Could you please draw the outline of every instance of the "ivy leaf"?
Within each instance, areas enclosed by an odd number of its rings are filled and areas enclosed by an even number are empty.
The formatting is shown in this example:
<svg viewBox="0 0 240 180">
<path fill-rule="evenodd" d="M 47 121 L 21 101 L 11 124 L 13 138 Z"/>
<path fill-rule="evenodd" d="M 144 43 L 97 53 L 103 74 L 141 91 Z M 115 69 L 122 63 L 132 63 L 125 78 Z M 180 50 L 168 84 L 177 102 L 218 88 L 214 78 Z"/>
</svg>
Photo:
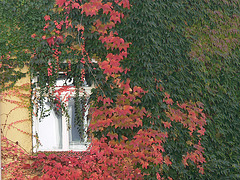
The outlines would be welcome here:
<svg viewBox="0 0 240 180">
<path fill-rule="evenodd" d="M 62 7 L 66 1 L 67 0 L 56 0 L 56 4 L 60 7 Z"/>
<path fill-rule="evenodd" d="M 54 37 L 51 37 L 47 39 L 47 41 L 50 47 L 53 45 L 54 45 Z"/>
</svg>

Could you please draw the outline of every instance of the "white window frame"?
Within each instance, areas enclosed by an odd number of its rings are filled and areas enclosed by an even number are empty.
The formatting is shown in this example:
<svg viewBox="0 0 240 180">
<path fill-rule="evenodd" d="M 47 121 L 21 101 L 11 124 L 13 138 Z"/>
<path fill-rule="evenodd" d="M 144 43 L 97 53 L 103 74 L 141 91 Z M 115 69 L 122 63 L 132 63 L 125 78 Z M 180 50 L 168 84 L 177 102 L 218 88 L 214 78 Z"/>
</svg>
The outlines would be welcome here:
<svg viewBox="0 0 240 180">
<path fill-rule="evenodd" d="M 41 138 L 45 138 L 43 137 L 39 137 L 40 127 L 39 117 L 34 116 L 33 114 L 33 124 L 32 128 L 33 142 L 33 152 L 44 151 L 85 151 L 88 149 L 90 142 L 81 143 L 77 145 L 70 145 L 70 131 L 68 121 L 68 119 L 64 113 L 62 114 L 61 127 L 62 127 L 61 131 L 62 148 L 47 148 L 41 147 Z M 91 93 L 91 89 L 95 87 L 93 83 L 90 87 L 86 86 L 82 87 L 86 97 L 90 97 Z M 89 104 L 88 106 L 85 113 L 86 113 L 84 117 L 84 123 L 86 126 L 84 127 L 85 131 L 86 132 L 90 122 L 87 119 L 88 112 L 89 108 Z M 56 84 L 55 90 L 60 89 L 63 85 L 64 80 L 59 80 Z M 74 92 L 70 96 L 71 98 L 75 96 L 75 88 L 71 86 L 70 90 Z M 63 98 L 68 92 L 63 92 L 60 98 Z M 31 82 L 36 83 L 37 82 L 37 78 L 34 78 Z M 80 97 L 84 95 L 83 92 L 79 92 Z M 68 107 L 68 102 L 66 102 L 65 107 Z M 36 111 L 36 107 L 33 107 L 33 111 Z M 34 88 L 33 91 L 35 90 Z"/>
</svg>

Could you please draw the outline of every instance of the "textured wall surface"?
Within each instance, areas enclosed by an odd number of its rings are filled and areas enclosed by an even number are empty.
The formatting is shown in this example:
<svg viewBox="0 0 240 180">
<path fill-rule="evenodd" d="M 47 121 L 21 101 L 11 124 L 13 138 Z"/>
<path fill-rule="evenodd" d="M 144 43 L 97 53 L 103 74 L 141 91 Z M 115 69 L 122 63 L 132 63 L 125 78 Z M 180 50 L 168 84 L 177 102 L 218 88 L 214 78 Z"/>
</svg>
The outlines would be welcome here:
<svg viewBox="0 0 240 180">
<path fill-rule="evenodd" d="M 29 110 L 30 104 L 30 96 L 31 98 L 30 88 L 29 84 L 30 80 L 29 76 L 26 77 L 19 80 L 14 88 L 8 91 L 1 94 L 0 109 L 0 113 L 1 125 L 2 135 L 6 136 L 8 139 L 14 142 L 24 148 L 27 152 L 31 152 L 32 150 L 32 134 L 31 115 Z M 28 69 L 24 68 L 23 70 L 24 72 Z"/>
</svg>

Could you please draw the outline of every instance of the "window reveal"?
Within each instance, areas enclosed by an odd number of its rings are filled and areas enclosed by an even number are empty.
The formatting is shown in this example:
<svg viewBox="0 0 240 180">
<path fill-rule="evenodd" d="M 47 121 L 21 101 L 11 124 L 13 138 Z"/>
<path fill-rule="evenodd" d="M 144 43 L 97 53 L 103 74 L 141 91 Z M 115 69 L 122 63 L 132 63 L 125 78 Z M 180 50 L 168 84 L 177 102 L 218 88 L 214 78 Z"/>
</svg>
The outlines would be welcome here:
<svg viewBox="0 0 240 180">
<path fill-rule="evenodd" d="M 66 103 L 67 110 L 69 117 L 65 116 L 61 111 L 57 113 L 53 108 L 51 109 L 46 97 L 44 101 L 44 106 L 47 111 L 48 115 L 41 118 L 38 112 L 38 117 L 34 116 L 33 119 L 33 136 L 36 137 L 33 141 L 33 152 L 40 151 L 65 151 L 72 150 L 83 151 L 87 149 L 89 144 L 87 134 L 87 129 L 91 120 L 88 117 L 88 110 L 89 108 L 88 101 L 93 85 L 90 88 L 85 82 L 83 88 L 85 93 L 79 93 L 80 99 L 80 108 L 83 109 L 81 116 L 82 117 L 78 123 L 75 122 L 76 115 L 75 114 L 75 99 L 73 98 L 75 94 L 72 94 L 70 99 Z M 56 88 L 66 85 L 67 81 L 62 78 L 57 80 L 56 84 Z M 65 92 L 61 95 L 64 97 L 69 92 Z M 67 86 L 71 86 L 71 82 L 68 82 Z M 74 91 L 74 87 L 72 85 L 71 90 Z M 81 123 L 81 126 L 78 124 Z"/>
</svg>

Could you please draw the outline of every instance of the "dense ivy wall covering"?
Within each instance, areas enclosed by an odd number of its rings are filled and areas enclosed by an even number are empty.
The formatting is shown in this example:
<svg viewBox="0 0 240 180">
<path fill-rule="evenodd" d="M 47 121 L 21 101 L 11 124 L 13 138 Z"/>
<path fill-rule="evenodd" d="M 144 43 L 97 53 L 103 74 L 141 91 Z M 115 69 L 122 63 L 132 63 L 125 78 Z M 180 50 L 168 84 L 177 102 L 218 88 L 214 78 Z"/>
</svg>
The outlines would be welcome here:
<svg viewBox="0 0 240 180">
<path fill-rule="evenodd" d="M 185 1 L 132 1 L 133 7 L 129 13 L 129 17 L 123 27 L 124 33 L 122 34 L 128 41 L 133 42 L 130 53 L 124 64 L 132 70 L 127 75 L 135 84 L 146 88 L 149 92 L 141 103 L 156 116 L 151 119 L 146 119 L 145 125 L 150 126 L 149 121 L 154 121 L 156 125 L 161 126 L 160 122 L 156 115 L 162 114 L 164 108 L 161 104 L 157 105 L 154 101 L 161 96 L 155 89 L 155 79 L 161 80 L 161 85 L 172 95 L 173 99 L 181 102 L 186 100 L 199 101 L 203 103 L 205 111 L 208 115 L 207 133 L 203 140 L 203 144 L 206 149 L 205 154 L 207 160 L 204 177 L 197 177 L 191 170 L 187 171 L 182 169 L 181 165 L 171 167 L 169 172 L 174 179 L 190 178 L 195 179 L 240 178 L 239 170 L 240 150 L 239 146 L 240 122 L 239 101 L 240 103 L 240 71 L 239 30 L 240 6 L 239 1 Z M 178 153 L 185 147 L 181 147 L 181 134 L 178 142 L 170 141 L 166 145 L 167 152 L 177 161 L 179 161 Z"/>
<path fill-rule="evenodd" d="M 189 100 L 196 102 L 202 102 L 208 118 L 206 127 L 207 131 L 203 139 L 203 145 L 205 148 L 205 156 L 207 160 L 205 167 L 205 175 L 199 176 L 194 168 L 186 170 L 181 162 L 181 155 L 186 147 L 182 143 L 186 137 L 186 132 L 183 131 L 180 125 L 175 124 L 175 128 L 172 132 L 173 136 L 166 144 L 166 154 L 170 154 L 170 157 L 174 159 L 176 165 L 166 169 L 166 173 L 175 179 L 224 179 L 226 178 L 235 179 L 239 178 L 240 158 L 239 138 L 240 130 L 240 104 L 240 88 L 239 33 L 240 6 L 239 1 L 223 1 L 219 0 L 201 1 L 197 0 L 181 1 L 144 0 L 146 1 L 131 0 L 132 6 L 128 14 L 125 22 L 119 27 L 121 35 L 127 41 L 132 42 L 129 51 L 128 57 L 122 64 L 123 66 L 132 69 L 124 76 L 131 79 L 132 86 L 137 85 L 142 87 L 149 92 L 141 99 L 141 105 L 153 114 L 152 118 L 145 118 L 144 123 L 145 128 L 153 125 L 149 122 L 154 122 L 157 127 L 163 126 L 160 119 L 165 119 L 164 113 L 165 105 L 156 103 L 164 96 L 156 90 L 156 85 L 161 86 L 170 93 L 174 100 L 181 102 Z M 90 38 L 86 48 L 91 49 L 92 39 Z M 153 166 L 151 170 L 153 174 L 154 168 Z"/>
<path fill-rule="evenodd" d="M 125 129 L 108 127 L 101 131 L 95 132 L 95 136 L 100 138 L 103 134 L 106 138 L 109 131 L 117 134 L 120 140 L 123 134 L 131 140 L 140 128 L 145 129 L 168 131 L 168 137 L 164 146 L 164 156 L 169 156 L 172 163 L 171 167 L 165 164 L 151 164 L 146 168 L 137 167 L 144 173 L 148 174 L 145 179 L 155 179 L 157 171 L 161 170 L 161 176 L 176 179 L 236 179 L 240 177 L 239 171 L 240 153 L 239 143 L 240 125 L 239 121 L 240 97 L 239 31 L 240 7 L 239 1 L 229 0 L 173 0 L 169 1 L 161 0 L 130 0 L 131 6 L 130 10 L 122 8 L 112 1 L 115 8 L 120 12 L 124 12 L 125 18 L 121 23 L 112 29 L 119 31 L 119 36 L 132 43 L 128 51 L 128 57 L 121 63 L 124 68 L 131 69 L 126 74 L 122 73 L 121 78 L 127 81 L 128 77 L 131 81 L 131 87 L 139 86 L 148 92 L 142 97 L 138 108 L 145 107 L 152 116 L 145 116 L 143 120 L 143 126 Z M 3 49 L 0 53 L 5 56 L 1 58 L 1 75 L 2 83 L 14 81 L 24 75 L 9 66 L 21 67 L 28 62 L 30 54 L 23 52 L 32 48 L 35 52 L 30 64 L 33 76 L 39 76 L 39 85 L 42 89 L 42 94 L 50 91 L 46 84 L 53 85 L 60 74 L 48 70 L 56 67 L 68 71 L 67 78 L 74 77 L 76 87 L 81 87 L 82 70 L 84 69 L 89 81 L 96 81 L 98 88 L 93 91 L 92 99 L 98 107 L 104 106 L 103 101 L 97 102 L 99 96 L 110 97 L 115 103 L 120 89 L 112 87 L 114 79 L 109 76 L 106 81 L 106 75 L 102 73 L 102 69 L 96 64 L 85 65 L 80 61 L 86 57 L 84 53 L 88 52 L 90 57 L 95 59 L 99 62 L 104 59 L 109 52 L 118 53 L 117 49 L 107 50 L 99 40 L 99 33 L 93 29 L 92 25 L 98 18 L 103 22 L 108 22 L 109 17 L 100 10 L 96 16 L 87 16 L 76 8 L 71 10 L 68 16 L 74 28 L 79 24 L 83 25 L 85 29 L 83 34 L 86 52 L 82 53 L 80 46 L 83 42 L 77 28 L 67 29 L 64 24 L 64 34 L 59 34 L 53 31 L 54 25 L 50 18 L 60 20 L 65 16 L 61 8 L 54 8 L 55 13 L 49 10 L 53 8 L 48 2 L 17 1 L 22 8 L 22 13 L 17 3 L 11 4 L 1 0 L 0 12 L 4 15 L 0 27 L 9 29 L 9 31 L 1 31 L 1 45 Z M 206 135 L 200 139 L 205 150 L 205 157 L 207 161 L 204 165 L 204 174 L 200 174 L 195 164 L 189 161 L 190 166 L 185 167 L 182 161 L 182 155 L 192 150 L 192 143 L 196 144 L 200 138 L 194 139 L 180 122 L 172 122 L 172 129 L 165 128 L 163 122 L 170 121 L 166 115 L 167 105 L 162 100 L 165 96 L 162 89 L 170 94 L 174 101 L 181 103 L 188 102 L 198 102 L 199 107 L 203 107 L 207 116 Z M 38 21 L 38 15 L 31 15 L 37 7 L 42 10 L 39 14 L 50 15 L 46 17 L 46 22 Z M 15 12 L 20 16 L 13 16 L 10 21 L 9 17 L 3 14 L 6 10 Z M 21 57 L 26 54 L 23 58 L 7 60 L 9 49 L 17 57 Z M 49 27 L 44 28 L 45 32 L 39 30 L 49 21 Z M 71 61 L 71 72 L 67 64 L 66 59 Z M 66 35 L 66 39 L 62 45 L 62 35 Z M 53 45 L 57 45 L 59 51 L 53 50 Z M 11 31 L 18 32 L 13 35 Z M 35 37 L 29 37 L 35 33 Z M 61 56 L 57 56 L 61 50 Z M 56 37 L 56 41 L 51 38 Z M 20 76 L 15 76 L 16 72 Z M 195 133 L 193 137 L 198 137 Z"/>
<path fill-rule="evenodd" d="M 20 70 L 26 65 L 29 65 L 29 61 L 33 48 L 35 44 L 31 35 L 42 32 L 42 28 L 44 25 L 43 17 L 53 7 L 53 1 L 49 0 L 43 1 L 31 0 L 16 0 L 18 1 L 1 0 L 0 3 L 0 61 L 0 92 L 10 87 L 12 87 L 17 80 L 25 76 L 25 73 Z"/>
</svg>

